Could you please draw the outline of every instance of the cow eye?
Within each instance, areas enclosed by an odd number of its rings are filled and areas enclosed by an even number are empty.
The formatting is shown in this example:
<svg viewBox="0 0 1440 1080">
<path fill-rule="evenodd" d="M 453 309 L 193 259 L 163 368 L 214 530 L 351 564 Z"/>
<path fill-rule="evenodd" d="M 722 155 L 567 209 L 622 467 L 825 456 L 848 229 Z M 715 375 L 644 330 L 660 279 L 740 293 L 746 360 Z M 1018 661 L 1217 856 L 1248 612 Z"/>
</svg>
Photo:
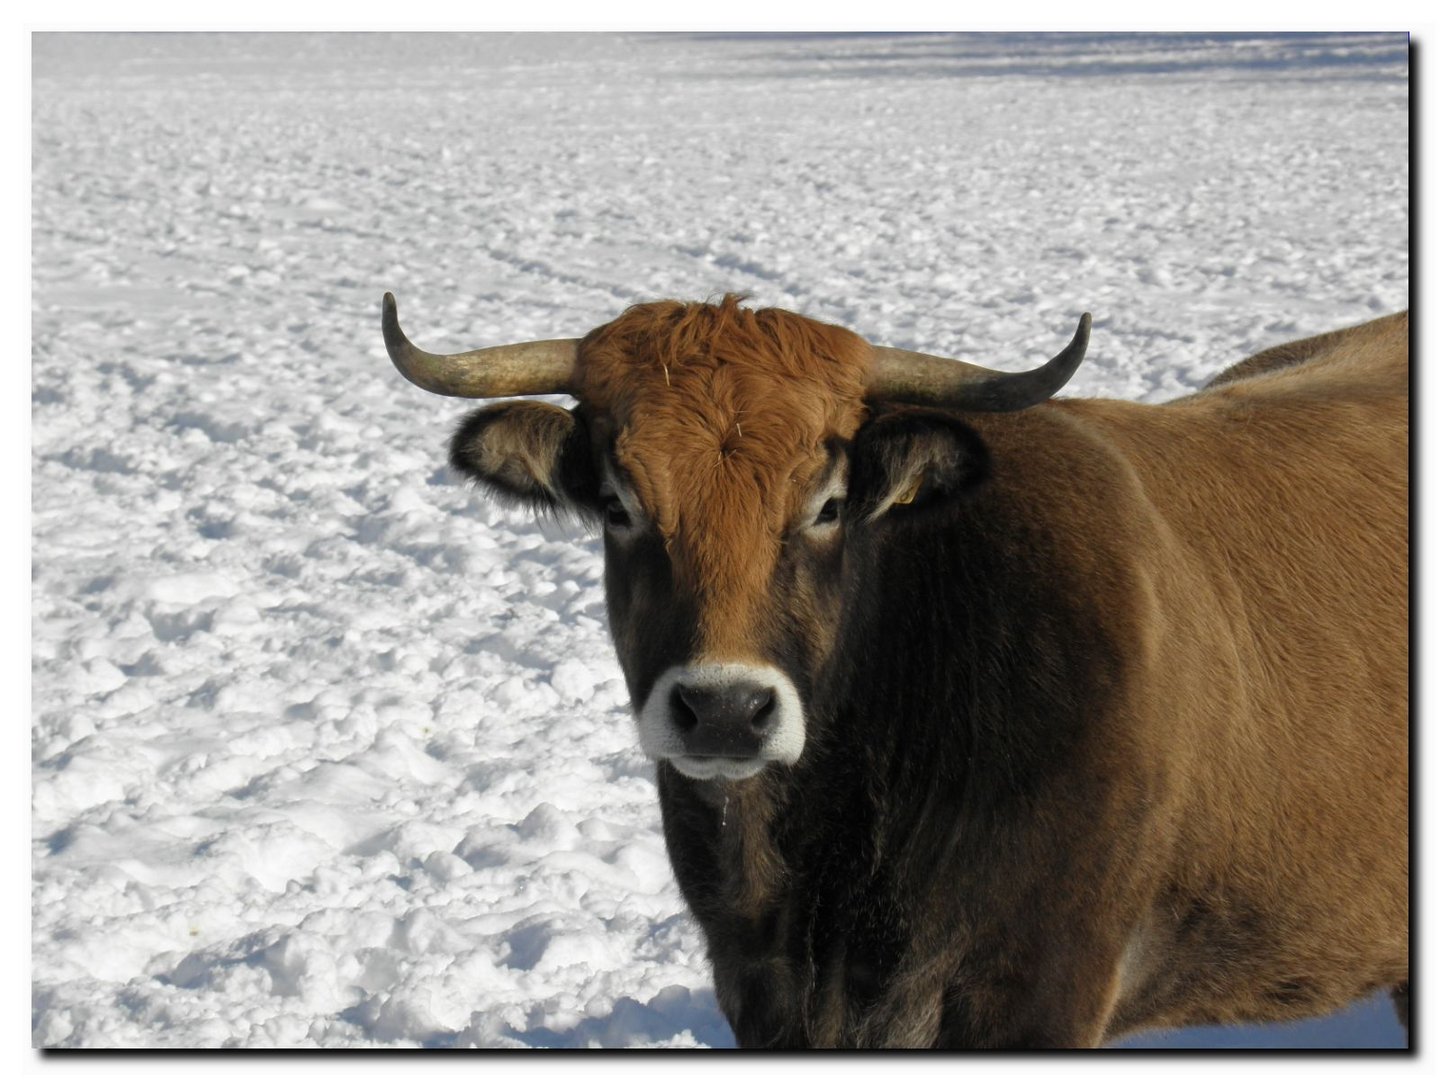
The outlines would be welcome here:
<svg viewBox="0 0 1440 1080">
<path fill-rule="evenodd" d="M 618 529 L 628 528 L 631 523 L 631 519 L 622 502 L 618 498 L 611 496 L 604 501 L 602 508 L 606 526 Z"/>
<path fill-rule="evenodd" d="M 818 512 L 814 520 L 813 525 L 823 525 L 833 523 L 838 520 L 840 511 L 840 499 L 832 498 L 825 502 Z"/>
</svg>

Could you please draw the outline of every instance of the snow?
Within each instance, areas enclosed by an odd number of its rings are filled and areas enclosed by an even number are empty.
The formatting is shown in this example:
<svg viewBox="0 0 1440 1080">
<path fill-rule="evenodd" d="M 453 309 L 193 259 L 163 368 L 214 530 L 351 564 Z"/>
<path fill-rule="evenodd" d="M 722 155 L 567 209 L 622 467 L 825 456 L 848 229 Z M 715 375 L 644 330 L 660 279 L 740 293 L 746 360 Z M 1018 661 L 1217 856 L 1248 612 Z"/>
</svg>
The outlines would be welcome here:
<svg viewBox="0 0 1440 1080">
<path fill-rule="evenodd" d="M 1404 35 L 995 35 L 38 35 L 33 46 L 32 1042 L 49 1047 L 732 1046 L 716 1006 L 698 929 L 685 910 L 665 859 L 654 783 L 607 636 L 598 541 L 487 503 L 446 471 L 443 445 L 467 404 L 424 395 L 394 374 L 379 338 L 379 297 L 392 289 L 416 341 L 434 350 L 585 332 L 638 300 L 735 292 L 849 326 L 877 342 L 1018 368 L 1063 346 L 1081 310 L 1095 313 L 1091 356 L 1067 392 L 1157 401 L 1188 391 L 1248 352 L 1408 305 L 1408 59 Z M 1385 1002 L 1370 1002 L 1343 1038 L 1401 1041 Z M 1325 1024 L 1256 1038 L 1339 1039 Z"/>
</svg>

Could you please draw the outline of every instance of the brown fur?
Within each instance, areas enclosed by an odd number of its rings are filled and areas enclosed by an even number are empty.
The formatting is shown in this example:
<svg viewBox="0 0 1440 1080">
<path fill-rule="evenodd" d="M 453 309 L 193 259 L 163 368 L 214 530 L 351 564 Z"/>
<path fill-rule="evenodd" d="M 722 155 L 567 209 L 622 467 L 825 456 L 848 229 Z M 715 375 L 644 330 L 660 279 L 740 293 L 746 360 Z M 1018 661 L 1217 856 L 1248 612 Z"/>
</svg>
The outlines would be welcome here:
<svg viewBox="0 0 1440 1080">
<path fill-rule="evenodd" d="M 1112 1027 L 1291 1018 L 1336 1009 L 1363 993 L 1408 981 L 1408 317 L 1402 314 L 1258 355 L 1215 381 L 1215 388 L 1159 409 L 1116 402 L 1057 402 L 1053 409 L 1099 436 L 1136 479 L 1136 516 L 1155 524 L 1134 534 L 1133 556 L 1151 577 L 1155 608 L 1142 631 L 1155 646 L 1129 731 L 1167 764 L 1168 807 L 1156 815 L 1152 901 Z M 1224 993 L 1203 994 L 1191 981 L 1198 971 Z"/>
<path fill-rule="evenodd" d="M 1059 401 L 1015 416 L 973 419 L 998 460 L 1021 460 L 1038 475 L 1074 477 L 1045 526 L 1098 553 L 1117 550 L 1111 529 L 1124 529 L 1125 588 L 1103 562 L 1065 579 L 1084 590 L 1118 637 L 1131 642 L 1134 662 L 1094 760 L 1146 780 L 1144 842 L 1105 900 L 1113 917 L 1134 904 L 1128 955 L 1112 954 L 1118 986 L 1112 1002 L 1096 1002 L 1095 1042 L 1146 1027 L 1291 1019 L 1335 1010 L 1376 989 L 1408 986 L 1408 317 L 1402 314 L 1256 356 L 1200 394 L 1160 407 L 1096 400 Z M 1120 480 L 1124 519 L 1096 511 L 1097 482 L 1080 480 L 1082 466 Z M 1091 830 L 1113 842 L 1122 827 L 1096 806 Z"/>
</svg>

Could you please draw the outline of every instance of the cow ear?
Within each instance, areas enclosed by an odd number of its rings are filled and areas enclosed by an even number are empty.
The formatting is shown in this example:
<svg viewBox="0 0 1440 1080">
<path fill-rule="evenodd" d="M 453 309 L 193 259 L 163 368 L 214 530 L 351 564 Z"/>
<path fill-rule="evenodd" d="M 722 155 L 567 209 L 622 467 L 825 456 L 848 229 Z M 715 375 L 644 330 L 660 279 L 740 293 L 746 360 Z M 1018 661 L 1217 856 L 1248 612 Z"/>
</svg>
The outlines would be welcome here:
<svg viewBox="0 0 1440 1080">
<path fill-rule="evenodd" d="M 477 411 L 465 417 L 451 441 L 449 458 L 452 468 L 475 480 L 497 498 L 541 512 L 560 514 L 567 512 L 583 513 L 593 505 L 593 485 L 587 431 L 574 412 L 547 403 L 520 400 L 503 402 Z"/>
<path fill-rule="evenodd" d="M 973 429 L 946 413 L 922 409 L 902 409 L 882 415 L 860 429 L 852 447 L 848 501 L 853 517 L 869 523 L 891 514 L 922 514 L 968 494 L 983 482 L 989 470 L 989 454 L 983 441 Z"/>
</svg>

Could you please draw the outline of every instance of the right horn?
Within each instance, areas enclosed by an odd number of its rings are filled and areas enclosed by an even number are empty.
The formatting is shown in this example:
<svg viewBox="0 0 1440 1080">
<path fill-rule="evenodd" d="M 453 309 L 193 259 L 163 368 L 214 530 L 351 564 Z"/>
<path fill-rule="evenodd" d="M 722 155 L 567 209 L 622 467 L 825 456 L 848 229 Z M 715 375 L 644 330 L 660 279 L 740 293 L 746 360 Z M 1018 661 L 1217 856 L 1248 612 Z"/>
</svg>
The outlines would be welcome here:
<svg viewBox="0 0 1440 1080">
<path fill-rule="evenodd" d="M 386 292 L 382 302 L 382 328 L 387 351 L 397 369 L 410 381 L 433 393 L 458 397 L 483 398 L 571 393 L 579 339 L 558 339 L 505 345 L 446 355 L 428 353 L 414 346 L 400 329 L 394 295 Z"/>
<path fill-rule="evenodd" d="M 890 347 L 872 346 L 873 358 L 867 394 L 871 399 L 948 407 L 963 410 L 989 412 L 1019 411 L 1049 399 L 1065 385 L 1083 360 L 1088 343 L 1091 321 L 1090 313 L 1084 313 L 1069 346 L 1045 364 L 1030 371 L 1015 373 L 999 372 L 968 363 Z"/>
</svg>

